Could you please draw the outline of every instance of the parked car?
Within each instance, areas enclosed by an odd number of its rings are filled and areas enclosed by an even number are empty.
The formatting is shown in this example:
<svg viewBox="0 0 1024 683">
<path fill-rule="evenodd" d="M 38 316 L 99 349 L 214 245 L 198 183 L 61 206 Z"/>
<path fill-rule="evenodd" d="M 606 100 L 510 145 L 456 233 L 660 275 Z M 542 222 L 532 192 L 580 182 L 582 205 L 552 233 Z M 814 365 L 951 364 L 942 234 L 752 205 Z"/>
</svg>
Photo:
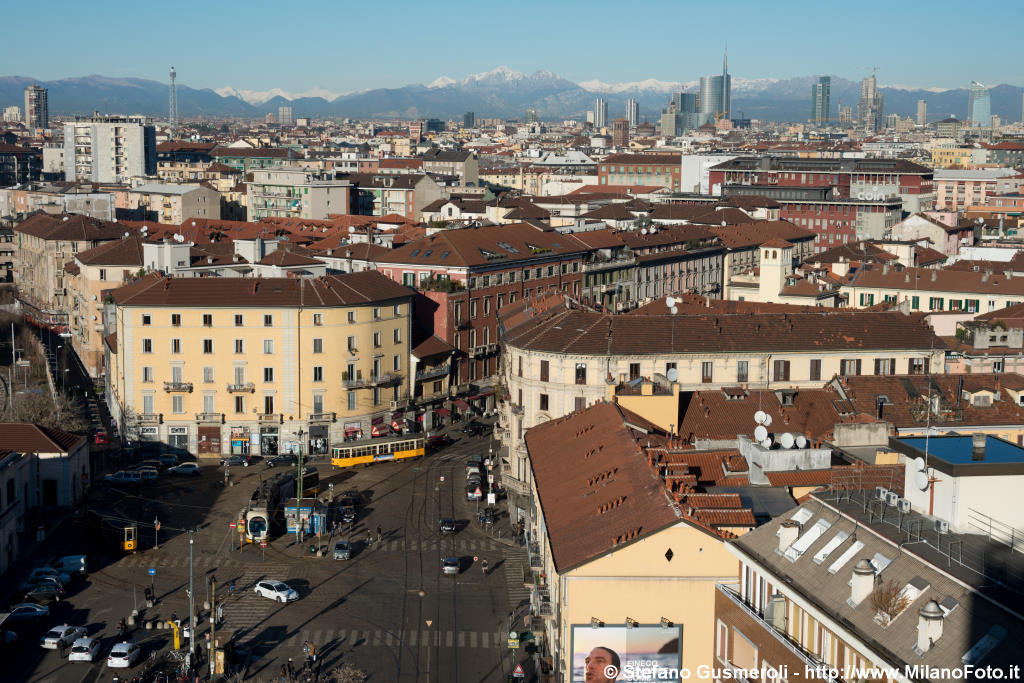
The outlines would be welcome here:
<svg viewBox="0 0 1024 683">
<path fill-rule="evenodd" d="M 84 555 L 71 555 L 62 557 L 52 564 L 53 568 L 67 574 L 71 575 L 78 574 L 83 575 L 87 574 L 87 557 Z"/>
<path fill-rule="evenodd" d="M 153 459 L 160 462 L 166 467 L 170 467 L 174 466 L 178 464 L 178 458 L 175 454 L 168 453 L 156 455 Z"/>
<path fill-rule="evenodd" d="M 451 556 L 442 558 L 442 570 L 445 575 L 457 575 L 460 571 L 460 563 L 458 558 L 453 556 Z"/>
<path fill-rule="evenodd" d="M 94 443 L 97 445 L 107 445 L 110 443 L 108 435 L 105 431 L 98 431 L 94 436 Z"/>
<path fill-rule="evenodd" d="M 168 473 L 176 475 L 201 475 L 200 467 L 196 463 L 186 462 L 168 469 Z"/>
<path fill-rule="evenodd" d="M 477 454 L 469 456 L 466 465 L 467 469 L 467 473 L 472 469 L 476 469 L 478 470 L 483 468 L 484 459 L 482 455 Z"/>
<path fill-rule="evenodd" d="M 354 507 L 349 506 L 341 509 L 341 518 L 343 523 L 348 524 L 352 524 L 356 521 L 357 517 L 356 511 Z"/>
<path fill-rule="evenodd" d="M 351 545 L 349 541 L 345 540 L 340 540 L 335 543 L 333 551 L 333 560 L 349 560 L 351 557 Z"/>
<path fill-rule="evenodd" d="M 120 471 L 113 474 L 105 475 L 104 480 L 105 482 L 113 485 L 136 486 L 141 484 L 143 480 L 141 474 L 136 471 Z"/>
<path fill-rule="evenodd" d="M 250 463 L 250 460 L 248 456 L 240 455 L 232 455 L 226 458 L 222 458 L 220 462 L 221 466 L 239 466 L 248 467 Z"/>
<path fill-rule="evenodd" d="M 148 458 L 136 464 L 132 469 L 135 470 L 146 468 L 156 469 L 158 471 L 162 471 L 166 466 L 158 458 Z"/>
<path fill-rule="evenodd" d="M 136 643 L 129 641 L 125 641 L 114 645 L 107 659 L 107 668 L 130 668 L 139 658 L 141 653 L 139 647 Z"/>
<path fill-rule="evenodd" d="M 265 580 L 257 583 L 254 590 L 257 594 L 270 599 L 284 603 L 297 600 L 299 596 L 297 592 L 286 584 L 282 582 L 274 580 Z"/>
<path fill-rule="evenodd" d="M 157 469 L 150 467 L 145 467 L 134 470 L 142 476 L 142 483 L 151 483 L 157 481 L 159 477 L 159 472 Z"/>
<path fill-rule="evenodd" d="M 55 580 L 47 580 L 43 579 L 23 591 L 26 597 L 39 602 L 59 601 L 65 595 L 65 590 L 61 584 Z"/>
<path fill-rule="evenodd" d="M 477 436 L 485 432 L 486 425 L 475 420 L 471 420 L 462 427 L 462 433 L 471 436 Z"/>
<path fill-rule="evenodd" d="M 284 466 L 297 466 L 298 460 L 294 454 L 282 454 L 267 458 L 266 463 L 267 467 Z"/>
<path fill-rule="evenodd" d="M 86 636 L 86 628 L 78 626 L 70 626 L 65 624 L 51 629 L 40 639 L 40 646 L 45 649 L 61 649 L 69 646 L 78 639 Z"/>
<path fill-rule="evenodd" d="M 426 448 L 434 450 L 442 448 L 449 444 L 451 440 L 446 434 L 436 434 L 429 436 L 426 440 Z"/>
<path fill-rule="evenodd" d="M 50 610 L 48 606 L 31 603 L 20 603 L 13 606 L 10 611 L 5 622 L 10 624 L 21 623 L 37 623 L 49 620 L 50 614 Z"/>
<path fill-rule="evenodd" d="M 456 524 L 454 519 L 450 518 L 443 518 L 440 522 L 440 532 L 443 534 L 451 534 L 455 533 L 456 529 Z"/>
<path fill-rule="evenodd" d="M 93 662 L 96 657 L 99 653 L 100 645 L 100 640 L 95 638 L 82 637 L 73 642 L 68 658 L 70 662 L 80 661 L 89 662 Z"/>
<path fill-rule="evenodd" d="M 44 578 L 54 578 L 59 581 L 62 585 L 66 585 L 71 579 L 69 574 L 53 567 L 36 567 L 27 577 L 26 583 L 33 584 Z"/>
</svg>

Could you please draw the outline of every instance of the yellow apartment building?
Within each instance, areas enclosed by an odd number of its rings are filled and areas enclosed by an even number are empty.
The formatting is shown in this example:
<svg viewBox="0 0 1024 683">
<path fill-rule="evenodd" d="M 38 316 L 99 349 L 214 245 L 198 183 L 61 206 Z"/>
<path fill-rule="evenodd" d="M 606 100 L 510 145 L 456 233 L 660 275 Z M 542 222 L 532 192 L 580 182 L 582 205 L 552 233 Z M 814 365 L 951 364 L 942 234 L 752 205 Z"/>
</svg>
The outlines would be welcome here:
<svg viewBox="0 0 1024 683">
<path fill-rule="evenodd" d="M 402 410 L 408 402 L 412 291 L 373 270 L 318 278 L 243 279 L 239 278 L 168 278 L 154 272 L 111 293 L 114 311 L 108 318 L 107 360 L 110 409 L 127 438 L 210 457 L 226 454 L 271 455 L 303 449 L 304 454 L 325 454 L 347 436 L 370 435 L 372 425 L 388 425 L 391 414 Z"/>
</svg>

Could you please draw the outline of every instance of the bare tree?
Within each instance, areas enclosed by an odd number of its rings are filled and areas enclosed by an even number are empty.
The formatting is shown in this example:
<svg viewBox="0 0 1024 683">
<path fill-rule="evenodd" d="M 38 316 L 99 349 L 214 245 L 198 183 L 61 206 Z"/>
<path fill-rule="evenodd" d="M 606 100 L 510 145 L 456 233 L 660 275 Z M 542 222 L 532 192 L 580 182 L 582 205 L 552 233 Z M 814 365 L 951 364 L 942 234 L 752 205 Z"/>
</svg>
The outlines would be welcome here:
<svg viewBox="0 0 1024 683">
<path fill-rule="evenodd" d="M 329 680 L 333 683 L 363 683 L 367 680 L 368 676 L 365 672 L 349 663 L 344 663 L 331 671 Z"/>
<path fill-rule="evenodd" d="M 30 392 L 16 395 L 13 402 L 13 408 L 6 404 L 0 410 L 0 422 L 26 422 L 74 433 L 88 433 L 90 427 L 83 417 L 81 406 L 64 395 L 58 394 L 54 400 L 47 392 Z"/>
<path fill-rule="evenodd" d="M 871 595 L 871 601 L 875 608 L 884 615 L 887 620 L 893 619 L 908 606 L 910 601 L 903 591 L 903 587 L 893 580 L 877 585 Z"/>
</svg>

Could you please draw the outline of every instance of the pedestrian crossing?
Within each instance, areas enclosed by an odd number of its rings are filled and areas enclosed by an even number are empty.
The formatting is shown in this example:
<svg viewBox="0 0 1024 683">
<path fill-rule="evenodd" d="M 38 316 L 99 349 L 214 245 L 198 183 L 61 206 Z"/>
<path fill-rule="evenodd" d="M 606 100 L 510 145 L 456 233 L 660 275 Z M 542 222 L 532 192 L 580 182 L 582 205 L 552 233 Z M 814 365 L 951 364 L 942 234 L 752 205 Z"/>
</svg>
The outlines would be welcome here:
<svg viewBox="0 0 1024 683">
<path fill-rule="evenodd" d="M 280 604 L 258 595 L 252 591 L 256 582 L 268 576 L 281 575 L 288 570 L 288 566 L 283 564 L 270 564 L 248 569 L 236 580 L 236 591 L 223 601 L 225 625 L 229 628 L 235 630 L 254 627 L 265 620 L 270 614 L 280 608 Z"/>
<path fill-rule="evenodd" d="M 524 547 L 515 547 L 503 546 L 503 553 L 504 559 L 503 568 L 504 576 L 508 592 L 509 603 L 512 608 L 516 608 L 525 601 L 529 602 L 532 592 L 524 583 L 524 572 L 528 562 L 527 552 Z"/>
<path fill-rule="evenodd" d="M 322 649 L 331 645 L 349 647 L 434 647 L 480 649 L 500 649 L 504 647 L 503 634 L 498 631 L 462 631 L 440 630 L 426 628 L 405 630 L 399 633 L 381 629 L 353 629 L 311 629 L 294 632 L 291 636 L 282 641 L 280 645 L 287 648 L 299 648 L 307 641 Z"/>
<path fill-rule="evenodd" d="M 117 566 L 128 568 L 188 568 L 190 564 L 189 555 L 162 555 L 154 556 L 150 554 L 137 554 L 120 560 Z M 236 569 L 251 566 L 252 562 L 243 562 L 239 560 L 226 559 L 215 555 L 207 554 L 195 556 L 192 562 L 192 566 L 197 569 L 213 567 L 214 568 Z"/>
<path fill-rule="evenodd" d="M 369 548 L 378 552 L 439 552 L 443 550 L 447 552 L 452 552 L 451 540 L 446 539 L 398 539 L 386 541 L 379 545 L 375 544 Z M 454 553 L 479 553 L 504 549 L 505 545 L 493 539 L 461 539 L 455 537 Z"/>
</svg>

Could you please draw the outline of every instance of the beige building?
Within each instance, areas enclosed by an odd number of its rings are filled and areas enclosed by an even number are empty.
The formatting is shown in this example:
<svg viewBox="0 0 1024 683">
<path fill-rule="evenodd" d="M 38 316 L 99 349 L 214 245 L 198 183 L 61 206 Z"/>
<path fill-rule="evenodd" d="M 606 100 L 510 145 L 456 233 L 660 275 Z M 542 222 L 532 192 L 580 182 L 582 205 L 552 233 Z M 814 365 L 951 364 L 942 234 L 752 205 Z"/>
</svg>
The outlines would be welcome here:
<svg viewBox="0 0 1024 683">
<path fill-rule="evenodd" d="M 130 438 L 211 457 L 225 453 L 270 455 L 302 448 L 304 453 L 326 454 L 331 444 L 341 442 L 346 430 L 369 434 L 371 425 L 404 408 L 408 400 L 412 291 L 375 272 L 368 271 L 313 279 L 169 278 L 153 273 L 111 293 L 114 309 L 108 317 L 108 404 Z"/>
<path fill-rule="evenodd" d="M 335 180 L 332 174 L 324 175 L 301 167 L 280 167 L 253 170 L 249 172 L 252 178 L 247 185 L 247 208 L 249 219 L 255 221 L 270 217 L 316 219 L 325 219 L 331 214 L 346 214 L 350 212 L 350 183 L 346 180 Z"/>
<path fill-rule="evenodd" d="M 847 307 L 869 307 L 881 303 L 908 303 L 910 311 L 982 313 L 995 311 L 1024 301 L 1024 277 L 1014 277 L 1011 271 L 994 272 L 990 269 L 974 271 L 962 270 L 942 270 L 873 264 L 867 264 L 847 278 L 840 288 Z"/>
<path fill-rule="evenodd" d="M 128 208 L 137 213 L 139 220 L 150 220 L 165 224 L 179 225 L 186 220 L 194 218 L 221 219 L 221 195 L 215 190 L 200 184 L 177 185 L 175 184 L 151 183 L 132 188 L 127 194 Z"/>
</svg>

